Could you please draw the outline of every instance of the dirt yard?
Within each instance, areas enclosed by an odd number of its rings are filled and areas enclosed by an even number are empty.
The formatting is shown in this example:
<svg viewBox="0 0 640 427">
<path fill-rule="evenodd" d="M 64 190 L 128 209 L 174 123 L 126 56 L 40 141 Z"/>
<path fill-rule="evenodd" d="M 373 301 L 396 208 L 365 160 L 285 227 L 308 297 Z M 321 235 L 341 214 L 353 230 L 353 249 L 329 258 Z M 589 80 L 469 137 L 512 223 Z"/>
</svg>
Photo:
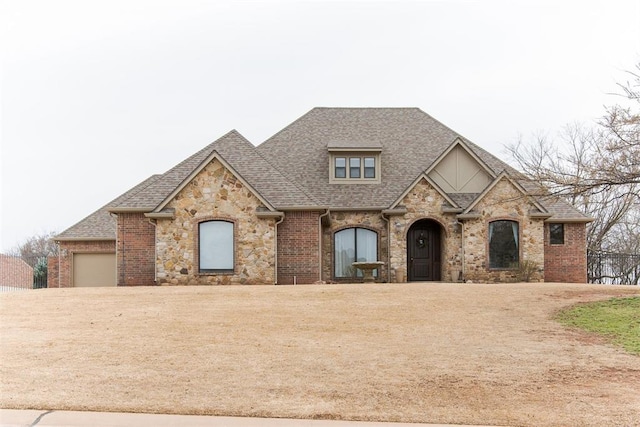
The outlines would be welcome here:
<svg viewBox="0 0 640 427">
<path fill-rule="evenodd" d="M 640 293 L 637 287 L 542 284 L 361 284 L 272 287 L 169 287 L 78 289 L 49 289 L 0 294 L 1 347 L 0 374 L 0 408 L 23 408 L 173 413 L 524 426 L 640 426 L 640 359 L 594 336 L 559 325 L 551 318 L 557 310 L 578 302 Z"/>
</svg>

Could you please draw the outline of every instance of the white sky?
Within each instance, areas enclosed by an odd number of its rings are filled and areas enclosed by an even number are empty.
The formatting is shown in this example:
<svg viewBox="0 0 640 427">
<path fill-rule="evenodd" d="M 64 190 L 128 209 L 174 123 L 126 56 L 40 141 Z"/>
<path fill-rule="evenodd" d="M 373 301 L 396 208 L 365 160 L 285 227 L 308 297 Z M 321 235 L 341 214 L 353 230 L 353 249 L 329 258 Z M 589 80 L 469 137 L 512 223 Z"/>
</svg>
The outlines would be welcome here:
<svg viewBox="0 0 640 427">
<path fill-rule="evenodd" d="M 640 0 L 566 1 L 313 1 L 77 0 L 0 0 L 1 84 L 0 88 L 1 168 L 0 250 L 6 251 L 35 234 L 66 229 L 150 175 L 163 172 L 234 128 L 257 145 L 314 107 L 418 107 L 495 155 L 503 155 L 503 146 L 542 131 L 554 135 L 564 124 L 591 121 L 603 114 L 603 105 L 616 103 L 615 88 L 640 59 Z"/>
</svg>

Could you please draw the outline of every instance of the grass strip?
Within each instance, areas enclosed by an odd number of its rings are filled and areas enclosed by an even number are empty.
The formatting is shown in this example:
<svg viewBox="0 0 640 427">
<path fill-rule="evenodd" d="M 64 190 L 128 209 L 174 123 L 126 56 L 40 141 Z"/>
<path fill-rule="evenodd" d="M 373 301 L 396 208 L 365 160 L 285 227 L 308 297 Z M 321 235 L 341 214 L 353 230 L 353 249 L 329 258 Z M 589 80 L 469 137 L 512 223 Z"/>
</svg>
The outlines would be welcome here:
<svg viewBox="0 0 640 427">
<path fill-rule="evenodd" d="M 576 305 L 560 312 L 557 317 L 558 321 L 565 325 L 576 327 L 605 336 L 611 342 L 622 347 L 631 353 L 640 355 L 640 297 L 628 297 L 626 298 L 614 298 L 609 300 Z"/>
</svg>

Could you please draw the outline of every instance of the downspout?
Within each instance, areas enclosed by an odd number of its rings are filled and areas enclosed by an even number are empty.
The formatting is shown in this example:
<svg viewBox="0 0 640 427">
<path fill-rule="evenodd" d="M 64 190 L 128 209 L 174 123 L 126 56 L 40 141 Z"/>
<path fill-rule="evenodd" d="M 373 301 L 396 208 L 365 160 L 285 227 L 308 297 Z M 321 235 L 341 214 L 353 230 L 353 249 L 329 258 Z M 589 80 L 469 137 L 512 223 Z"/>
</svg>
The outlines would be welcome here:
<svg viewBox="0 0 640 427">
<path fill-rule="evenodd" d="M 157 221 L 151 218 L 148 218 L 149 223 L 153 225 L 154 227 L 154 282 L 157 286 L 157 261 L 158 257 L 157 248 Z"/>
<path fill-rule="evenodd" d="M 381 213 L 381 217 L 387 224 L 387 267 L 386 271 L 387 275 L 387 283 L 390 283 L 391 281 L 390 273 L 391 269 L 390 259 L 391 257 L 391 236 L 390 219 L 383 214 L 385 213 Z"/>
<path fill-rule="evenodd" d="M 119 230 L 120 228 L 118 222 L 118 218 L 119 218 L 117 214 L 112 212 L 108 212 L 111 217 L 116 219 L 116 243 L 115 247 L 116 253 L 116 282 L 117 280 L 116 286 L 121 286 L 119 282 L 124 282 L 124 278 L 125 256 L 124 242 L 123 240 L 122 253 L 122 268 L 119 268 L 120 251 L 118 246 L 119 238 Z M 120 274 L 123 274 L 121 278 Z"/>
<path fill-rule="evenodd" d="M 327 208 L 325 213 L 320 215 L 319 218 L 319 248 L 318 246 L 319 252 L 319 281 L 322 282 L 322 260 L 323 256 L 322 249 L 322 219 L 330 214 L 330 210 L 331 209 Z"/>
<path fill-rule="evenodd" d="M 274 284 L 277 285 L 278 283 L 278 225 L 282 223 L 285 219 L 285 215 L 283 213 L 283 215 L 279 220 L 275 222 L 274 230 L 275 240 L 275 245 L 274 276 Z"/>
<path fill-rule="evenodd" d="M 458 220 L 456 221 L 461 227 L 461 278 L 464 283 L 465 280 L 465 247 L 464 224 L 463 220 L 462 222 Z"/>
<path fill-rule="evenodd" d="M 60 242 L 58 241 L 54 242 L 56 243 L 58 250 L 58 288 L 62 287 L 61 286 L 61 269 L 62 271 L 61 264 L 61 253 Z"/>
</svg>

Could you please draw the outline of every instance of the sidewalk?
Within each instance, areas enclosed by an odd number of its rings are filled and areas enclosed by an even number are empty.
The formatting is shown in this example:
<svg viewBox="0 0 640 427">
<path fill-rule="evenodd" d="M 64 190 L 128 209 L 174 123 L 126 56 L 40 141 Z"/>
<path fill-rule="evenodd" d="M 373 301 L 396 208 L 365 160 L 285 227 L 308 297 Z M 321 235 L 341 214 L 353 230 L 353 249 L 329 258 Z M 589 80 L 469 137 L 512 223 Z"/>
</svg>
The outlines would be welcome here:
<svg viewBox="0 0 640 427">
<path fill-rule="evenodd" d="M 446 425 L 436 424 L 393 423 L 322 420 L 307 420 L 263 418 L 221 417 L 210 416 L 176 415 L 94 412 L 62 411 L 18 410 L 0 409 L 0 426 L 5 427 L 131 427 L 143 426 L 164 427 L 289 427 L 422 427 L 426 426 L 435 427 L 443 427 Z M 461 427 L 474 427 L 472 426 L 457 426 Z"/>
</svg>

